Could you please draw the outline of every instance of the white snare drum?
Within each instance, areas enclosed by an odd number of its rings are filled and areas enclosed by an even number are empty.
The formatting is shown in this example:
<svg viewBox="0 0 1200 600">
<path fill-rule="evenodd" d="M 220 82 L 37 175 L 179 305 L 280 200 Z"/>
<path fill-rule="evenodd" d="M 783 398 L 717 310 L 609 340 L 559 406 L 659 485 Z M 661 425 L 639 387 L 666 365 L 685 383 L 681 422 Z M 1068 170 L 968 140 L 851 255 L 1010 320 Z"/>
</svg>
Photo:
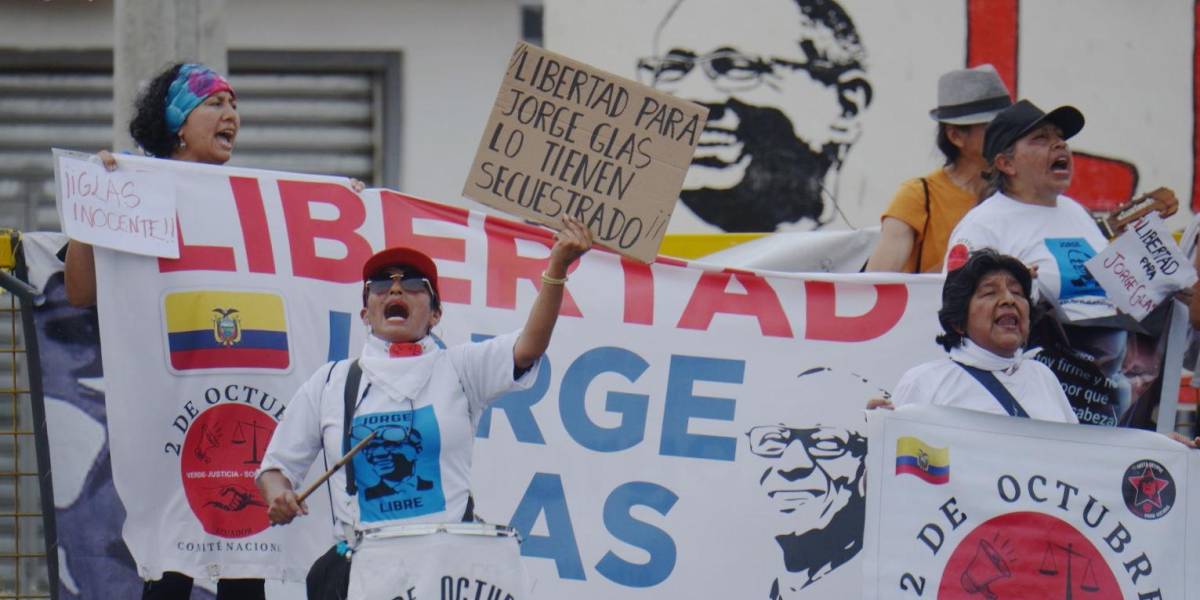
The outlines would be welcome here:
<svg viewBox="0 0 1200 600">
<path fill-rule="evenodd" d="M 523 600 L 527 597 L 525 575 L 520 559 L 517 532 L 510 527 L 479 523 L 445 523 L 395 526 L 363 531 L 352 557 L 348 600 L 428 600 Z"/>
<path fill-rule="evenodd" d="M 421 536 L 442 533 L 457 535 L 469 535 L 489 537 L 514 537 L 520 542 L 519 532 L 508 526 L 484 523 L 458 522 L 460 523 L 430 523 L 405 525 L 363 530 L 360 534 L 363 540 L 372 539 L 376 540 L 403 537 Z"/>
</svg>

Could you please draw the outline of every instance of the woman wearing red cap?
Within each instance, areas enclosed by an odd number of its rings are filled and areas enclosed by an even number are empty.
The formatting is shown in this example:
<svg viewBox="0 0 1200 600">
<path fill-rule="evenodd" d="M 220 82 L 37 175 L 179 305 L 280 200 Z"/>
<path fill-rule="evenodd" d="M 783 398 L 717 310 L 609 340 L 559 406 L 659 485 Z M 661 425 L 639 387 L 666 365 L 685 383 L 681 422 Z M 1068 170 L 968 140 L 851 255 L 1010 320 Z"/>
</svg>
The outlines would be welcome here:
<svg viewBox="0 0 1200 600">
<path fill-rule="evenodd" d="M 568 267 L 591 247 L 591 234 L 577 219 L 564 219 L 562 230 L 557 235 L 539 291 L 522 330 L 479 342 L 442 349 L 429 331 L 442 320 L 436 265 L 425 255 L 409 248 L 391 248 L 372 256 L 363 267 L 363 307 L 359 314 L 369 333 L 358 361 L 341 361 L 322 367 L 297 391 L 272 438 L 256 479 L 269 508 L 269 518 L 273 524 L 285 524 L 308 512 L 295 491 L 323 447 L 332 461 L 369 436 L 365 448 L 331 478 L 336 535 L 342 542 L 316 562 L 308 578 L 308 598 L 344 598 L 349 586 L 347 556 L 362 543 L 364 531 L 407 525 L 473 521 L 469 478 L 474 434 L 478 420 L 491 401 L 508 392 L 529 387 L 536 380 L 539 360 L 549 343 L 561 303 Z M 351 597 L 376 597 L 356 584 Z"/>
</svg>

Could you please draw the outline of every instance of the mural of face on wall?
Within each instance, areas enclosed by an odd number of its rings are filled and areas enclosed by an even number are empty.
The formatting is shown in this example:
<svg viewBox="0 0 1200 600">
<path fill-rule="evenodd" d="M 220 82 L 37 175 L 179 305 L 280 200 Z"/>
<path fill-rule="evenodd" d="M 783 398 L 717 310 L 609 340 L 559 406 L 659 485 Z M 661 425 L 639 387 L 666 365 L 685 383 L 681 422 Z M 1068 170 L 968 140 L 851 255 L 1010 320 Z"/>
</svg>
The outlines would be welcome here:
<svg viewBox="0 0 1200 600">
<path fill-rule="evenodd" d="M 772 533 L 782 555 L 782 569 L 778 570 L 769 597 L 773 600 L 792 597 L 854 558 L 861 551 L 865 512 L 865 461 L 867 446 L 862 411 L 870 397 L 889 397 L 860 376 L 817 366 L 799 373 L 797 386 L 786 401 L 774 402 L 757 416 L 745 436 L 757 463 L 758 481 L 768 512 L 774 516 Z"/>
<path fill-rule="evenodd" d="M 677 0 L 665 14 L 656 31 L 653 54 L 638 61 L 637 70 L 642 83 L 701 104 L 711 111 L 681 192 L 681 201 L 702 220 L 727 232 L 770 232 L 782 225 L 808 220 L 813 227 L 821 225 L 828 193 L 846 155 L 860 134 L 859 114 L 871 101 L 872 89 L 864 70 L 865 51 L 851 17 L 833 0 Z"/>
</svg>

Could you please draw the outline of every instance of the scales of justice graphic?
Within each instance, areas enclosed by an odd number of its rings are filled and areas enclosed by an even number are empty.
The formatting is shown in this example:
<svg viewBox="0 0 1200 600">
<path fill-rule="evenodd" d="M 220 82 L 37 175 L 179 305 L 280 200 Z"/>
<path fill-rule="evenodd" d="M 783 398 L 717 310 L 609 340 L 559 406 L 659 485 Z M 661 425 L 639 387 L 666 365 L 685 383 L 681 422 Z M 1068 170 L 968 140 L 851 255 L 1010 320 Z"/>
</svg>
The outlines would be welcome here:
<svg viewBox="0 0 1200 600">
<path fill-rule="evenodd" d="M 261 464 L 261 459 L 259 445 L 259 431 L 265 431 L 269 428 L 258 424 L 257 420 L 246 421 L 242 420 L 238 420 L 233 436 L 230 441 L 235 445 L 245 445 L 247 441 L 251 442 L 250 454 L 250 458 L 244 461 L 245 464 Z M 251 430 L 249 441 L 247 438 L 244 428 Z"/>
<path fill-rule="evenodd" d="M 1099 592 L 1100 588 L 1094 571 L 1092 559 L 1074 550 L 1073 544 L 1063 545 L 1048 541 L 1038 571 L 1039 575 L 1055 577 L 1060 574 L 1055 555 L 1061 553 L 1065 559 L 1066 570 L 1065 575 L 1065 600 L 1071 600 L 1074 594 L 1073 571 L 1073 562 L 1075 558 L 1081 558 L 1086 560 L 1082 581 L 1079 584 L 1079 589 L 1084 592 L 1092 593 Z"/>
<path fill-rule="evenodd" d="M 1073 600 L 1077 591 L 1089 595 L 1102 591 L 1094 571 L 1092 559 L 1077 551 L 1072 543 L 1062 544 L 1051 541 L 1046 541 L 1037 574 L 1044 577 L 1061 577 L 1064 586 L 1063 599 Z M 989 588 L 992 583 L 1012 577 L 1013 571 L 1008 562 L 996 548 L 986 540 L 979 540 L 974 557 L 960 576 L 960 582 L 964 590 L 971 595 L 979 594 L 988 600 L 998 600 L 999 595 Z M 1076 559 L 1084 559 L 1082 579 L 1076 582 Z M 1065 565 L 1065 574 L 1059 566 L 1060 558 Z"/>
</svg>

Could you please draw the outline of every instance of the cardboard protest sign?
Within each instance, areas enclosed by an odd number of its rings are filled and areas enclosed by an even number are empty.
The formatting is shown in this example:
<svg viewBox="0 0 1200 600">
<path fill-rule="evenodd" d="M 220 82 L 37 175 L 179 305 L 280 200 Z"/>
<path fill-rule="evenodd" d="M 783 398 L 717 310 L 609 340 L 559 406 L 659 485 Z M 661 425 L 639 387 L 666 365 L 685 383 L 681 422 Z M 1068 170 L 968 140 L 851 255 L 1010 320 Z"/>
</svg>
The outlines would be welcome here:
<svg viewBox="0 0 1200 600">
<path fill-rule="evenodd" d="M 1140 321 L 1165 299 L 1178 290 L 1192 286 L 1197 280 L 1195 270 L 1173 239 L 1158 213 L 1152 213 L 1135 221 L 1104 250 L 1085 263 L 1086 267 L 1104 289 L 1111 302 L 1121 310 Z"/>
<path fill-rule="evenodd" d="M 514 51 L 462 194 L 497 209 L 557 228 L 563 215 L 576 215 L 592 232 L 597 243 L 643 262 L 650 262 L 657 253 L 707 116 L 707 109 L 526 43 L 519 43 Z"/>
<path fill-rule="evenodd" d="M 108 171 L 100 164 L 85 159 L 76 153 L 55 151 L 58 211 L 63 230 L 70 238 L 91 244 L 143 255 L 172 258 L 179 258 L 175 189 L 172 181 L 164 173 L 126 170 Z"/>
</svg>

